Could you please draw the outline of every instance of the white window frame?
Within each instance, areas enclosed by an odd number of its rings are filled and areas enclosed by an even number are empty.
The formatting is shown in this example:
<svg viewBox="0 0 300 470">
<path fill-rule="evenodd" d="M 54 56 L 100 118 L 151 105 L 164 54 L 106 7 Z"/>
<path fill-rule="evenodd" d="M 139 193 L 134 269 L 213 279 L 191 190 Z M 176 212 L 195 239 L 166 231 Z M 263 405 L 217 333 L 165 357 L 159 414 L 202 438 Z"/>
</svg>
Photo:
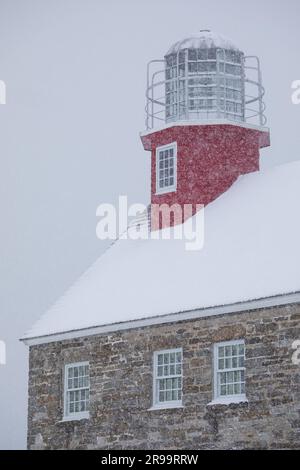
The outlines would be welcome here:
<svg viewBox="0 0 300 470">
<path fill-rule="evenodd" d="M 247 402 L 246 389 L 244 394 L 220 395 L 219 390 L 219 383 L 218 381 L 219 373 L 223 372 L 227 372 L 241 370 L 246 371 L 245 365 L 241 367 L 229 369 L 219 369 L 218 365 L 219 366 L 218 362 L 219 358 L 219 347 L 243 344 L 245 353 L 245 343 L 244 339 L 239 339 L 241 340 L 236 340 L 221 342 L 214 344 L 214 349 L 213 353 L 214 357 L 214 395 L 212 404 L 219 403 L 234 403 Z"/>
<path fill-rule="evenodd" d="M 176 192 L 177 188 L 177 142 L 175 142 L 162 146 L 156 148 L 156 194 L 158 195 Z M 173 149 L 174 155 L 174 184 L 171 186 L 166 187 L 162 188 L 159 187 L 159 156 L 161 151 L 170 150 L 168 149 Z"/>
<path fill-rule="evenodd" d="M 88 419 L 90 415 L 88 411 L 80 412 L 76 412 L 70 413 L 68 407 L 68 394 L 70 391 L 68 387 L 68 370 L 72 368 L 83 366 L 88 366 L 90 371 L 90 365 L 88 361 L 73 363 L 64 365 L 64 412 L 63 421 L 70 421 L 75 420 Z M 71 390 L 85 390 L 88 389 L 90 393 L 90 380 L 88 387 L 82 387 Z"/>
<path fill-rule="evenodd" d="M 180 348 L 169 349 L 165 350 L 155 351 L 153 355 L 153 406 L 149 409 L 159 409 L 174 408 L 178 408 L 183 407 L 182 403 L 183 387 L 183 350 L 184 349 Z M 178 353 L 179 351 L 181 354 L 181 375 L 177 374 L 170 376 L 166 377 L 162 376 L 162 377 L 157 375 L 157 361 L 158 355 L 162 354 L 171 353 Z M 176 378 L 181 377 L 181 400 L 176 400 L 160 402 L 159 399 L 159 392 L 158 388 L 159 380 L 165 378 Z"/>
</svg>

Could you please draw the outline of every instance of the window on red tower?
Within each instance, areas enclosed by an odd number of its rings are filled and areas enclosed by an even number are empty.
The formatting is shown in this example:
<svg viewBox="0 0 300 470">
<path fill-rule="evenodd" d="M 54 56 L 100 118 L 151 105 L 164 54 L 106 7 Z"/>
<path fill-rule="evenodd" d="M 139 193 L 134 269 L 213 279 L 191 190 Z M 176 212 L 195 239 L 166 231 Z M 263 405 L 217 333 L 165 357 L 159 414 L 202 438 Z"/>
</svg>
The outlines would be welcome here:
<svg viewBox="0 0 300 470">
<path fill-rule="evenodd" d="M 156 193 L 161 194 L 176 191 L 177 181 L 177 143 L 173 143 L 165 146 L 159 147 L 156 152 Z"/>
</svg>

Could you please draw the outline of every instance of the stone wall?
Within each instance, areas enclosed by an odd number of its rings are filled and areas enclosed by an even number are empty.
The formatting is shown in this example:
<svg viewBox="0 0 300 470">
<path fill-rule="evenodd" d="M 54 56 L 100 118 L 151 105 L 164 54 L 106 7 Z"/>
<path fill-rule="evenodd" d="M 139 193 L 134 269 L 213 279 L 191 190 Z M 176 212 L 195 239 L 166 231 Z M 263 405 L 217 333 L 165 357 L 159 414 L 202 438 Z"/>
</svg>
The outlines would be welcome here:
<svg viewBox="0 0 300 470">
<path fill-rule="evenodd" d="M 160 325 L 30 347 L 28 447 L 34 449 L 78 448 L 91 449 L 279 449 L 300 448 L 300 366 L 292 363 L 292 342 L 300 337 L 300 304 Z M 243 338 L 246 344 L 246 392 L 249 403 L 209 406 L 213 392 L 213 344 L 217 342 Z M 162 410 L 149 410 L 152 405 L 152 363 L 155 350 L 183 347 L 183 408 Z M 62 422 L 63 410 L 63 370 L 66 363 L 90 361 L 91 387 L 91 415 L 89 420 Z"/>
</svg>

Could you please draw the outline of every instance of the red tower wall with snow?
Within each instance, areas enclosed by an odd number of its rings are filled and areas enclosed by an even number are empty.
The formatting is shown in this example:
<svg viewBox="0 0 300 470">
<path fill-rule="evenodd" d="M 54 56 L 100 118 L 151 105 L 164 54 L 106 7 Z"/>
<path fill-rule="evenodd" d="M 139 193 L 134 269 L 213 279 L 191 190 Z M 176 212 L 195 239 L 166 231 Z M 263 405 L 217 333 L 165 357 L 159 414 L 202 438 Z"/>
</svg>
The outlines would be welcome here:
<svg viewBox="0 0 300 470">
<path fill-rule="evenodd" d="M 213 125 L 178 125 L 153 132 L 141 137 L 145 150 L 151 150 L 151 204 L 169 204 L 167 205 L 180 204 L 183 208 L 184 204 L 193 204 L 193 215 L 196 211 L 196 204 L 201 204 L 205 206 L 216 199 L 230 187 L 237 179 L 241 175 L 259 170 L 260 148 L 270 146 L 270 137 L 268 132 L 257 129 L 249 128 L 232 124 L 217 124 Z M 168 144 L 177 142 L 177 192 L 162 194 L 156 194 L 156 148 Z"/>
</svg>

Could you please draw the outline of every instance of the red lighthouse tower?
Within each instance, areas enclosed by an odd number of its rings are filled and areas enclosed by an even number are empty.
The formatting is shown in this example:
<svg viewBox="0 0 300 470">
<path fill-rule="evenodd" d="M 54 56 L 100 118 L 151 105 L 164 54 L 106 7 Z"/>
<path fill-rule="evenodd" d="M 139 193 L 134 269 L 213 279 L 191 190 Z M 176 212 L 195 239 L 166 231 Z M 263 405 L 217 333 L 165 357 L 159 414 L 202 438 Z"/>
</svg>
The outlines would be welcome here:
<svg viewBox="0 0 300 470">
<path fill-rule="evenodd" d="M 229 40 L 208 30 L 203 30 L 196 35 L 178 42 L 171 47 L 162 60 L 152 60 L 148 65 L 146 117 L 146 131 L 140 135 L 145 150 L 151 151 L 151 204 L 166 204 L 170 206 L 192 204 L 194 214 L 197 204 L 207 205 L 228 189 L 240 175 L 259 170 L 260 148 L 270 146 L 269 129 L 265 127 L 266 121 L 264 114 L 265 106 L 263 102 L 264 90 L 262 83 L 259 59 L 254 56 L 247 56 Z"/>
</svg>

